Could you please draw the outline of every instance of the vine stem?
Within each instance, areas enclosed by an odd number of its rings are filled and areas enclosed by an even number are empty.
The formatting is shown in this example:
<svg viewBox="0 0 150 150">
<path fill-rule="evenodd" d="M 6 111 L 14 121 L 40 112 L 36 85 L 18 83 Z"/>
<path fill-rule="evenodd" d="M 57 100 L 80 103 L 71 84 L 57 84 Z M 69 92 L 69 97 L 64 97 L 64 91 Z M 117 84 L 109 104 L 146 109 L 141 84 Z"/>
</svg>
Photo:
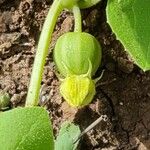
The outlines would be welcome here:
<svg viewBox="0 0 150 150">
<path fill-rule="evenodd" d="M 74 6 L 72 12 L 73 10 L 74 20 L 75 18 L 75 23 L 74 32 L 82 32 L 82 23 L 81 19 L 82 21 L 81 17 L 81 13 L 80 8 L 76 5 Z"/>
<path fill-rule="evenodd" d="M 48 53 L 49 44 L 51 40 L 52 35 L 57 19 L 59 15 L 63 9 L 61 5 L 61 1 L 59 0 L 54 0 L 54 1 L 49 11 L 45 21 L 43 27 L 40 37 L 39 41 L 35 58 L 33 66 L 33 68 L 30 83 L 28 92 L 25 106 L 34 106 L 38 105 L 39 98 L 39 94 L 41 85 L 42 76 L 44 68 L 46 57 Z"/>
</svg>

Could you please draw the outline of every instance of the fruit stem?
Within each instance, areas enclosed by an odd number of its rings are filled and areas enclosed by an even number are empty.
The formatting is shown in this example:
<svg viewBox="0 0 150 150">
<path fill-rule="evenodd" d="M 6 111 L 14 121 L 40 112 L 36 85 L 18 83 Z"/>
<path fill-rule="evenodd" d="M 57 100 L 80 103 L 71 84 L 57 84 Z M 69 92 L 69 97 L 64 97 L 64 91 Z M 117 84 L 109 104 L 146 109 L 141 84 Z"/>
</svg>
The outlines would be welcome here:
<svg viewBox="0 0 150 150">
<path fill-rule="evenodd" d="M 75 22 L 74 32 L 82 32 L 82 27 L 81 14 L 80 8 L 76 5 L 73 7 L 73 11 Z"/>
<path fill-rule="evenodd" d="M 57 19 L 59 15 L 63 9 L 61 5 L 61 0 L 54 0 L 54 1 L 49 11 L 45 21 L 43 27 L 40 37 L 39 41 L 35 58 L 33 66 L 33 68 L 30 83 L 28 92 L 25 106 L 34 106 L 38 105 L 39 98 L 39 94 L 41 85 L 42 76 L 44 68 L 46 57 L 48 53 L 49 44 L 51 40 L 52 35 Z"/>
</svg>

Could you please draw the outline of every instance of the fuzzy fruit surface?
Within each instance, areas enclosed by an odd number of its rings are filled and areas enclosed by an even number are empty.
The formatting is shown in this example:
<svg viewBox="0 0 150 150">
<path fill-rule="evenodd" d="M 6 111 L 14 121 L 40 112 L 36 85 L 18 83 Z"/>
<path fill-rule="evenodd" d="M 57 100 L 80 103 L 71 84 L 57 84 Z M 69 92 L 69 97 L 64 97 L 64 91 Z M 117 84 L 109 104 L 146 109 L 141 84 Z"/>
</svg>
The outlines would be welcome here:
<svg viewBox="0 0 150 150">
<path fill-rule="evenodd" d="M 60 74 L 64 76 L 65 77 L 69 74 L 79 75 L 87 73 L 89 68 L 89 62 L 91 62 L 92 67 L 91 76 L 93 76 L 97 70 L 100 64 L 101 60 L 101 55 L 102 57 L 101 51 L 101 47 L 99 43 L 94 36 L 84 32 L 70 32 L 62 35 L 57 41 L 54 51 L 54 60 Z"/>
<path fill-rule="evenodd" d="M 69 9 L 74 8 L 72 7 L 78 4 L 76 3 L 80 0 L 61 0 L 61 5 L 65 8 Z"/>
</svg>

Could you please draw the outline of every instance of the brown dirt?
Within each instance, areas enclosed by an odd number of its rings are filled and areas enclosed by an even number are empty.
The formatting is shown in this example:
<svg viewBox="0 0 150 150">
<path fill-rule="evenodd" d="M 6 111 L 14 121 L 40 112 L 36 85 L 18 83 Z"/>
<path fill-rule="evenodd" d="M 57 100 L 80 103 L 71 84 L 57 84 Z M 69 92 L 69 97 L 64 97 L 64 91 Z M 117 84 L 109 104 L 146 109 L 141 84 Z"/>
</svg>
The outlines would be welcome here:
<svg viewBox="0 0 150 150">
<path fill-rule="evenodd" d="M 53 38 L 46 64 L 42 84 L 40 99 L 40 104 L 46 106 L 50 113 L 52 118 L 55 136 L 57 135 L 60 124 L 67 119 L 73 121 L 80 126 L 81 130 L 85 129 L 89 125 L 101 115 L 105 114 L 110 118 L 106 123 L 102 122 L 89 132 L 81 139 L 80 146 L 80 150 L 150 150 L 150 72 L 145 73 L 133 64 L 130 57 L 123 51 L 123 47 L 120 42 L 115 39 L 115 37 L 106 21 L 105 11 L 106 1 L 104 0 L 96 6 L 82 11 L 83 19 L 83 30 L 92 34 L 100 41 L 103 49 L 103 59 L 102 64 L 97 73 L 96 76 L 100 75 L 102 69 L 105 70 L 103 77 L 97 86 L 97 93 L 92 103 L 84 108 L 78 110 L 70 107 L 68 105 L 61 97 L 59 93 L 59 83 L 55 73 L 55 66 L 52 59 L 52 51 L 58 37 L 65 32 L 72 31 L 73 27 L 73 15 L 65 10 L 59 17 L 53 36 Z M 4 0 L 0 0 L 0 89 L 8 92 L 11 96 L 11 108 L 19 106 L 24 104 L 26 96 L 34 57 L 37 43 L 43 22 L 50 6 L 52 2 L 51 0 L 18 0 L 12 1 Z"/>
</svg>

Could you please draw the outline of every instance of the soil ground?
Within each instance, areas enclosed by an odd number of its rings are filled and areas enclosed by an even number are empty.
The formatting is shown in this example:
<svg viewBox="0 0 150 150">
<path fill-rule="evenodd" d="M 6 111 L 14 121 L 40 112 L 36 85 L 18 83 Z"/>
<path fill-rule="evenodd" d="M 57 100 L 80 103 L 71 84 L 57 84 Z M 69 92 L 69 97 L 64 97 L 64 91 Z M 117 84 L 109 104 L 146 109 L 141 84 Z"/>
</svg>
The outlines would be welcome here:
<svg viewBox="0 0 150 150">
<path fill-rule="evenodd" d="M 106 20 L 106 13 L 105 11 L 107 0 L 102 0 L 99 4 L 91 8 L 82 11 L 83 23 L 83 31 L 88 32 L 95 36 L 98 39 L 102 46 L 103 54 L 102 64 L 97 72 L 96 76 L 100 75 L 102 70 L 105 70 L 104 75 L 97 85 L 97 93 L 91 104 L 81 109 L 75 109 L 70 107 L 62 98 L 59 93 L 59 82 L 56 76 L 56 71 L 52 55 L 53 50 L 55 43 L 59 36 L 66 32 L 73 30 L 73 14 L 67 11 L 63 11 L 58 20 L 53 36 L 53 38 L 47 59 L 44 72 L 40 97 L 40 105 L 44 105 L 49 112 L 52 119 L 54 132 L 56 136 L 62 122 L 66 120 L 71 120 L 80 126 L 81 130 L 83 130 L 101 115 L 104 114 L 110 118 L 107 122 L 102 122 L 84 136 L 81 140 L 79 149 L 84 150 L 150 150 L 150 72 L 144 72 L 136 66 L 135 66 L 119 41 L 117 41 Z M 45 17 L 52 2 L 51 0 L 0 0 L 0 89 L 8 92 L 11 97 L 11 109 L 15 107 L 22 106 L 24 105 L 31 73 L 31 70 L 36 50 L 38 40 Z"/>
</svg>

